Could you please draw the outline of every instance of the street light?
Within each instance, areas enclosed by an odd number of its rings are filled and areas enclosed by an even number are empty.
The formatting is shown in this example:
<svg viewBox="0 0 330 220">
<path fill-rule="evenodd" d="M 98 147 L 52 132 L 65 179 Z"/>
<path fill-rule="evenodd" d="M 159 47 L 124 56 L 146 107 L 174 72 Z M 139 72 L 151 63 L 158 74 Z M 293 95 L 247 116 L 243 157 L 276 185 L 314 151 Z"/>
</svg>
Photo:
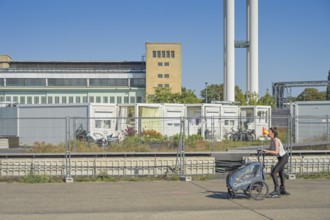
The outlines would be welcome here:
<svg viewBox="0 0 330 220">
<path fill-rule="evenodd" d="M 208 99 L 207 88 L 208 82 L 205 82 L 206 90 L 205 89 L 206 93 L 206 98 L 205 99 L 206 103 L 208 103 Z"/>
</svg>

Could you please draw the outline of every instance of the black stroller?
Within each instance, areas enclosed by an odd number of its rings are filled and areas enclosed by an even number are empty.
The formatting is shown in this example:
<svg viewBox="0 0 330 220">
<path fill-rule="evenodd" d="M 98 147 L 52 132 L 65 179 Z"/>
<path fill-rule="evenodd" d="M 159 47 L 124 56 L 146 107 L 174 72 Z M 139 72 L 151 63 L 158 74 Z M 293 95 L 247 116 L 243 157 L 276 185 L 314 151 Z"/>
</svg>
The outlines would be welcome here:
<svg viewBox="0 0 330 220">
<path fill-rule="evenodd" d="M 260 161 L 261 151 L 262 150 L 258 150 L 257 153 L 258 158 L 258 162 L 253 162 L 247 163 L 232 171 L 227 175 L 226 182 L 227 190 L 228 188 L 227 198 L 234 198 L 238 190 L 243 190 L 244 194 L 250 198 L 257 200 L 263 200 L 268 194 L 268 186 L 265 181 L 264 164 Z M 264 162 L 264 154 L 262 154 L 263 160 Z"/>
</svg>

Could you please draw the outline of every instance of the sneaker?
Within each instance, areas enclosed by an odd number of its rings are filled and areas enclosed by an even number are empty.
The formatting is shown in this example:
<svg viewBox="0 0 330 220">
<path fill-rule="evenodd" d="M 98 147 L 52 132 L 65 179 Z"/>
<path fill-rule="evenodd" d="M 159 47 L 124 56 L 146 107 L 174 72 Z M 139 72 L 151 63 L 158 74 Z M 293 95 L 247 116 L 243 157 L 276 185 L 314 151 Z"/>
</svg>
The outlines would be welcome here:
<svg viewBox="0 0 330 220">
<path fill-rule="evenodd" d="M 275 189 L 274 191 L 270 193 L 270 196 L 280 196 L 281 194 L 279 189 Z"/>
<path fill-rule="evenodd" d="M 286 188 L 281 186 L 280 189 L 280 194 L 283 195 L 289 195 L 291 194 L 284 189 Z"/>
<path fill-rule="evenodd" d="M 290 193 L 285 190 L 281 190 L 280 194 L 283 195 L 290 195 Z"/>
</svg>

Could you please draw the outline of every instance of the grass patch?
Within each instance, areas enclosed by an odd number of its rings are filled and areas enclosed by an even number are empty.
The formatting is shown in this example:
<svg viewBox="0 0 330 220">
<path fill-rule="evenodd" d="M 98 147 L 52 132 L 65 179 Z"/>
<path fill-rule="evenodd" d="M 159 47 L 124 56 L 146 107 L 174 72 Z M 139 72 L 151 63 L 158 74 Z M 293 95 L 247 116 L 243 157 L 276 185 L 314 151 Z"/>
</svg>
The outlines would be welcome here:
<svg viewBox="0 0 330 220">
<path fill-rule="evenodd" d="M 86 182 L 113 182 L 128 181 L 132 182 L 155 181 L 179 181 L 180 179 L 179 175 L 170 175 L 148 176 L 114 176 L 101 175 L 97 176 L 79 176 L 73 177 L 74 181 L 79 183 Z M 28 176 L 16 177 L 4 177 L 0 178 L 0 182 L 13 183 L 25 183 L 29 184 L 50 183 L 64 183 L 64 177 L 55 176 L 39 175 L 26 175 Z M 203 181 L 213 179 L 215 175 L 198 175 L 196 176 L 192 176 L 193 181 Z"/>
<path fill-rule="evenodd" d="M 322 172 L 321 173 L 317 173 L 305 174 L 296 174 L 296 178 L 301 179 L 330 179 L 330 173 Z"/>
<path fill-rule="evenodd" d="M 169 143 L 165 141 L 156 145 L 157 147 L 154 145 L 146 143 L 141 143 L 136 137 L 132 137 L 122 143 L 116 143 L 104 148 L 100 147 L 95 144 L 91 144 L 75 140 L 71 141 L 69 146 L 71 152 L 176 152 L 177 150 L 178 144 L 174 144 L 173 142 Z M 210 141 L 195 139 L 197 140 L 189 141 L 184 144 L 185 152 L 206 151 L 223 151 L 244 146 L 257 146 L 266 144 L 260 141 L 252 141 L 248 142 L 242 141 L 235 141 L 224 140 L 220 142 L 214 141 Z M 35 142 L 32 147 L 26 150 L 29 153 L 66 153 L 66 145 L 64 144 L 55 145 L 43 142 Z"/>
</svg>

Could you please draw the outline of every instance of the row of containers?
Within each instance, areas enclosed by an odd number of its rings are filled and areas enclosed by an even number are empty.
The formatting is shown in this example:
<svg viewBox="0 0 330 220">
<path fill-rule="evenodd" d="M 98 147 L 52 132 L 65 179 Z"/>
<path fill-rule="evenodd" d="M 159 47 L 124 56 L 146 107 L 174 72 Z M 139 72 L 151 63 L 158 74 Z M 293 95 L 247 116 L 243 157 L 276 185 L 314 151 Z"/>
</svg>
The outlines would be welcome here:
<svg viewBox="0 0 330 220">
<path fill-rule="evenodd" d="M 0 108 L 0 136 L 5 137 L 13 136 L 18 137 L 20 146 L 30 146 L 35 142 L 44 142 L 54 144 L 64 143 L 69 139 L 79 138 L 78 132 L 88 132 L 90 136 L 97 138 L 102 137 L 119 137 L 126 129 L 132 129 L 138 135 L 148 130 L 159 132 L 161 135 L 170 137 L 182 133 L 189 135 L 200 134 L 203 138 L 221 141 L 227 138 L 229 133 L 239 130 L 249 130 L 253 132 L 255 139 L 262 135 L 262 130 L 264 127 L 269 128 L 271 125 L 271 106 L 242 106 L 218 104 L 145 104 L 70 104 L 50 105 L 46 104 L 34 105 L 17 105 L 4 107 Z"/>
</svg>

